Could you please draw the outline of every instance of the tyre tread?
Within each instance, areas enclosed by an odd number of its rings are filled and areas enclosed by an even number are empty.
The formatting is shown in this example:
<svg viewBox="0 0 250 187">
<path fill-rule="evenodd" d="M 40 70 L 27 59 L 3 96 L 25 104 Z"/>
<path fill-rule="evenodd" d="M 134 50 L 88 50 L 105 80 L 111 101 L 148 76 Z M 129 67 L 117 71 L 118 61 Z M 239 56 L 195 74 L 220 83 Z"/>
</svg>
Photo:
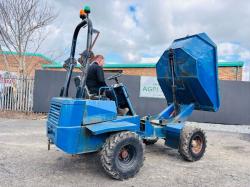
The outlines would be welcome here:
<svg viewBox="0 0 250 187">
<path fill-rule="evenodd" d="M 119 142 L 128 138 L 135 138 L 139 140 L 141 145 L 142 143 L 139 137 L 136 133 L 128 131 L 125 131 L 121 132 L 113 134 L 108 138 L 106 140 L 100 153 L 100 157 L 101 163 L 104 169 L 108 175 L 109 175 L 113 178 L 121 180 L 133 177 L 138 173 L 140 169 L 143 165 L 143 161 L 139 164 L 135 171 L 125 175 L 121 175 L 116 169 L 114 166 L 113 162 L 115 158 L 113 156 L 114 151 L 116 146 Z M 144 146 L 142 144 L 142 148 L 143 146 L 143 156 L 144 154 Z"/>
<path fill-rule="evenodd" d="M 206 135 L 204 131 L 201 128 L 189 126 L 185 126 L 182 130 L 180 138 L 180 142 L 179 151 L 180 155 L 186 160 L 191 162 L 199 160 L 204 154 L 206 149 L 207 141 Z M 192 135 L 197 132 L 199 132 L 203 133 L 205 141 L 204 144 L 204 151 L 200 157 L 200 158 L 197 159 L 193 157 L 189 149 L 189 146 Z"/>
</svg>

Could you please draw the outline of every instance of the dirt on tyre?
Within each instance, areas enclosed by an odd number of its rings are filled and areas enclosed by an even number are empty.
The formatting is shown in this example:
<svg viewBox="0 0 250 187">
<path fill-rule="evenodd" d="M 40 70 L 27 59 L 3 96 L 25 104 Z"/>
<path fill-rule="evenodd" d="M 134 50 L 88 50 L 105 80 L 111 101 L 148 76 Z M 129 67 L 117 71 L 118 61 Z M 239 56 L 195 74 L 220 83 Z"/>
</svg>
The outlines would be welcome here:
<svg viewBox="0 0 250 187">
<path fill-rule="evenodd" d="M 153 138 L 155 139 L 143 139 L 143 143 L 146 145 L 151 145 L 155 144 L 158 140 L 158 138 Z"/>
<path fill-rule="evenodd" d="M 185 160 L 190 161 L 195 161 L 200 160 L 203 156 L 205 152 L 207 144 L 206 136 L 203 130 L 200 129 L 200 128 L 188 126 L 184 126 L 184 127 L 181 132 L 180 137 L 179 153 Z"/>
<path fill-rule="evenodd" d="M 112 178 L 120 180 L 127 179 L 135 176 L 143 165 L 144 157 L 144 147 L 142 142 L 137 134 L 132 132 L 127 131 L 123 131 L 112 135 L 108 138 L 107 139 L 100 153 L 100 157 L 101 163 L 103 167 L 107 174 L 111 176 Z"/>
</svg>

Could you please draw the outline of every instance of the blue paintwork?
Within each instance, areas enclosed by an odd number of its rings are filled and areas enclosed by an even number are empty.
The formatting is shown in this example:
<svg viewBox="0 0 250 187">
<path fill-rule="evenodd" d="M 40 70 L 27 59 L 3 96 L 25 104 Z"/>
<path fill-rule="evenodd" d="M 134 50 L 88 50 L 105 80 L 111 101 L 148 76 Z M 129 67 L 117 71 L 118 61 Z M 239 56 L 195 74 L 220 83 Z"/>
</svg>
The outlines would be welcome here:
<svg viewBox="0 0 250 187">
<path fill-rule="evenodd" d="M 52 123 L 57 123 L 61 125 L 59 126 L 79 126 L 79 124 L 87 124 L 94 123 L 116 119 L 117 115 L 117 113 L 116 106 L 114 101 L 106 100 L 82 100 L 78 99 L 66 98 L 54 97 L 56 98 L 52 98 L 51 103 L 50 111 L 48 120 Z"/>
<path fill-rule="evenodd" d="M 178 148 L 179 144 L 179 139 L 181 131 L 184 126 L 184 123 L 186 120 L 191 114 L 194 109 L 194 104 L 189 104 L 191 105 L 181 105 L 180 108 L 180 113 L 176 116 L 172 116 L 172 113 L 174 109 L 172 104 L 169 106 L 164 110 L 157 116 L 153 118 L 146 118 L 145 123 L 144 121 L 145 127 L 144 131 L 139 133 L 142 137 L 148 139 L 161 138 L 166 140 L 165 143 L 168 146 L 174 148 Z"/>
<path fill-rule="evenodd" d="M 180 112 L 177 116 L 173 117 L 173 115 L 172 115 L 174 111 L 174 105 L 172 104 L 170 105 L 154 118 L 154 119 L 159 120 L 168 120 L 169 123 L 174 123 L 179 122 L 177 123 L 184 122 L 185 122 L 189 116 L 190 116 L 194 109 L 194 103 L 187 105 L 180 105 Z"/>
<path fill-rule="evenodd" d="M 174 109 L 174 104 L 170 104 L 170 105 L 157 115 L 155 119 L 159 119 L 157 120 L 162 119 L 167 119 L 171 117 L 169 116 L 173 113 Z"/>
<path fill-rule="evenodd" d="M 182 128 L 183 130 L 184 124 L 185 123 L 178 123 L 170 122 L 164 123 L 163 121 L 162 125 L 157 124 L 153 124 L 153 120 L 155 119 L 147 119 L 145 122 L 145 130 L 142 132 L 138 132 L 138 133 L 142 138 L 151 139 L 158 138 L 165 139 L 165 144 L 170 147 L 173 148 L 177 149 L 179 147 L 180 135 Z"/>
<path fill-rule="evenodd" d="M 114 101 L 106 100 L 85 100 L 84 110 L 83 115 L 83 119 L 82 123 L 85 124 L 97 123 L 99 122 L 108 121 L 116 119 L 117 115 L 117 109 L 116 105 Z"/>
<path fill-rule="evenodd" d="M 96 151 L 100 150 L 104 143 L 111 133 L 122 131 L 130 131 L 138 133 L 141 138 L 161 138 L 165 140 L 165 145 L 174 148 L 179 148 L 180 135 L 186 120 L 192 113 L 194 109 L 199 110 L 216 111 L 219 107 L 217 60 L 216 46 L 205 33 L 191 36 L 175 40 L 170 47 L 174 50 L 174 61 L 176 73 L 177 95 L 177 100 L 179 104 L 179 112 L 175 117 L 173 104 L 171 87 L 172 83 L 170 68 L 168 57 L 169 50 L 165 51 L 156 66 L 158 81 L 169 105 L 160 113 L 154 117 L 150 116 L 141 118 L 136 114 L 134 110 L 125 86 L 123 84 L 119 84 L 130 108 L 130 115 L 124 116 L 117 116 L 116 102 L 108 100 L 89 100 L 66 98 L 52 98 L 50 110 L 47 123 L 47 135 L 50 141 L 66 153 L 73 154 L 77 154 Z"/>
<path fill-rule="evenodd" d="M 182 123 L 186 121 L 188 117 L 190 117 L 194 109 L 194 104 L 190 104 L 188 105 L 180 105 L 180 113 L 175 117 L 170 119 L 169 122 L 170 123 Z"/>
<path fill-rule="evenodd" d="M 107 122 L 104 122 L 96 124 L 87 125 L 86 128 L 90 130 L 94 135 L 97 135 L 109 132 L 123 131 L 126 130 L 134 132 L 139 131 L 139 126 L 137 124 L 133 123 L 126 122 L 122 121 L 122 122 L 113 121 L 109 122 L 111 121 Z"/>
<path fill-rule="evenodd" d="M 175 40 L 170 47 L 174 50 L 174 63 L 176 75 L 176 79 L 177 89 L 176 93 L 177 97 L 178 104 L 187 104 L 194 103 L 196 110 L 214 111 L 218 110 L 220 104 L 218 84 L 217 59 L 217 51 L 216 46 L 211 40 L 205 33 L 202 33 Z M 169 50 L 166 50 L 161 57 L 156 65 L 158 81 L 169 105 L 173 102 L 171 86 L 172 85 L 171 70 L 168 55 L 169 57 Z"/>
<path fill-rule="evenodd" d="M 166 127 L 164 129 L 165 133 L 165 137 L 167 137 L 166 142 L 165 140 L 165 145 L 167 145 L 169 147 L 173 148 L 177 148 L 179 147 L 180 139 L 180 135 L 182 128 L 183 130 L 184 124 L 182 123 L 178 124 L 170 124 L 166 125 Z"/>
<path fill-rule="evenodd" d="M 54 128 L 55 132 L 55 136 L 51 139 L 54 144 L 59 148 L 65 152 L 69 154 L 77 154 L 96 151 L 100 149 L 105 141 L 108 135 L 107 134 L 95 135 L 90 133 L 88 129 L 84 126 L 69 127 L 65 127 L 55 126 Z"/>
<path fill-rule="evenodd" d="M 77 154 L 96 151 L 100 149 L 108 136 L 107 133 L 124 130 L 134 131 L 133 132 L 139 131 L 140 117 L 136 115 L 134 116 L 117 116 L 116 106 L 114 101 L 106 100 L 84 100 L 68 98 L 60 98 L 56 97 L 51 99 L 51 105 L 47 123 L 47 135 L 50 140 L 58 147 L 65 152 L 71 154 Z"/>
</svg>

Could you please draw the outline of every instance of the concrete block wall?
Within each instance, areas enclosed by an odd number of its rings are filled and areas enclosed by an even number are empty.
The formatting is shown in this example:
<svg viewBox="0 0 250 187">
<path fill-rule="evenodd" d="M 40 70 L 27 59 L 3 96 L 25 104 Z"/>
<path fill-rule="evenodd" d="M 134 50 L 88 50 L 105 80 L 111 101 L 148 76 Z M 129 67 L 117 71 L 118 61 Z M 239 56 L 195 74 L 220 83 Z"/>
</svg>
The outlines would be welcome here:
<svg viewBox="0 0 250 187">
<path fill-rule="evenodd" d="M 189 120 L 193 121 L 202 122 L 206 122 L 226 124 L 239 124 L 250 125 L 250 117 L 249 113 L 250 109 L 250 95 L 249 97 L 250 89 L 250 82 L 236 81 L 225 81 L 221 80 L 219 83 L 220 87 L 221 106 L 218 112 L 212 112 L 194 111 L 194 112 Z M 65 77 L 65 72 L 57 71 L 51 71 L 37 70 L 35 78 L 34 95 L 33 99 L 34 105 L 33 112 L 48 112 L 50 99 L 55 96 L 59 96 L 60 89 L 64 83 Z M 167 105 L 166 100 L 158 98 L 150 98 L 140 97 L 140 76 L 127 76 L 125 75 L 120 77 L 120 81 L 124 83 L 128 89 L 128 92 L 134 108 L 137 113 L 142 116 L 148 115 L 148 114 L 152 115 L 157 114 L 163 110 Z M 76 89 L 73 83 L 70 86 L 70 96 L 75 96 Z M 73 76 L 79 75 L 78 73 L 74 73 Z M 112 84 L 114 82 L 108 82 L 108 84 Z"/>
</svg>

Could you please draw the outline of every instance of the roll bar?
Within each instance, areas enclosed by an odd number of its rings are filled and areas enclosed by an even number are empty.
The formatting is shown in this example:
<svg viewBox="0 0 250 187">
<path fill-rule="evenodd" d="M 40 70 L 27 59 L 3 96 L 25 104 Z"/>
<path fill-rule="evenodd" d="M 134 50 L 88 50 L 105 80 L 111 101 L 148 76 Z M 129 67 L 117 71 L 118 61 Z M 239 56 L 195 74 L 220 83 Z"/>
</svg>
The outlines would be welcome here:
<svg viewBox="0 0 250 187">
<path fill-rule="evenodd" d="M 70 82 L 72 75 L 73 70 L 77 63 L 75 60 L 75 52 L 77 40 L 78 35 L 81 28 L 85 28 L 87 25 L 87 36 L 86 49 L 87 55 L 84 56 L 84 62 L 82 66 L 81 67 L 82 72 L 80 85 L 77 91 L 76 96 L 78 98 L 82 98 L 85 96 L 85 92 L 84 88 L 86 84 L 86 79 L 89 66 L 89 60 L 90 52 L 92 49 L 99 35 L 99 31 L 95 29 L 93 29 L 93 26 L 91 21 L 89 17 L 90 9 L 85 7 L 84 11 L 85 11 L 83 16 L 80 11 L 80 16 L 82 20 L 82 22 L 77 25 L 74 32 L 72 42 L 70 56 L 68 60 L 66 60 L 64 66 L 67 70 L 66 79 L 64 85 L 61 90 L 60 92 L 60 96 L 63 97 L 68 97 L 68 94 Z M 92 38 L 93 34 L 96 34 L 96 36 L 93 43 L 92 42 Z"/>
</svg>

